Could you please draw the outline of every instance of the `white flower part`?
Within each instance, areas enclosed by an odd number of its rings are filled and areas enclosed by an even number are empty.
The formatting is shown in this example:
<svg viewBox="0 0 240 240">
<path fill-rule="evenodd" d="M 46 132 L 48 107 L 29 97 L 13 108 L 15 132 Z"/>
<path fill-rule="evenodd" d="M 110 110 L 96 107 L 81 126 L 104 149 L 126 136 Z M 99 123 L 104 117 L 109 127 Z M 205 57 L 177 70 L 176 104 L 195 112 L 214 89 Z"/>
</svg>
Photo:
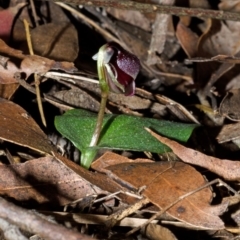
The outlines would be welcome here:
<svg viewBox="0 0 240 240">
<path fill-rule="evenodd" d="M 92 59 L 96 61 L 98 60 L 98 53 L 96 53 L 96 54 L 92 56 Z"/>
<path fill-rule="evenodd" d="M 103 60 L 104 64 L 108 64 L 109 63 L 111 59 L 114 54 L 114 50 L 112 48 L 108 47 L 107 47 L 103 54 L 105 54 L 103 56 Z"/>
<path fill-rule="evenodd" d="M 118 73 L 115 67 L 110 63 L 107 64 L 106 62 L 105 66 L 109 74 L 110 76 L 111 74 L 111 77 L 117 81 L 118 75 Z"/>
<path fill-rule="evenodd" d="M 118 75 L 117 71 L 113 65 L 111 64 L 106 64 L 104 65 L 106 70 L 107 80 L 111 90 L 116 93 L 124 93 L 125 91 L 125 90 L 124 86 L 119 83 L 117 79 Z"/>
<path fill-rule="evenodd" d="M 101 58 L 103 59 L 101 59 L 104 64 L 109 63 L 111 58 L 112 58 L 113 54 L 114 54 L 114 50 L 112 48 L 108 47 L 105 49 L 99 54 L 99 52 L 92 56 L 92 59 L 96 61 L 97 61 L 100 55 Z"/>
</svg>

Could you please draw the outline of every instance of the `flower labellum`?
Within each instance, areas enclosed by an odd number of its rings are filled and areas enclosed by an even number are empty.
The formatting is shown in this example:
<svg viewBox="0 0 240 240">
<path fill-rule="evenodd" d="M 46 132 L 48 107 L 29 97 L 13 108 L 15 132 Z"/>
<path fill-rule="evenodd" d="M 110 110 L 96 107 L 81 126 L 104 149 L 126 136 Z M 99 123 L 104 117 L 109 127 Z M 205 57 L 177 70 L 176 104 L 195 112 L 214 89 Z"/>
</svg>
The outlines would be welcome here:
<svg viewBox="0 0 240 240">
<path fill-rule="evenodd" d="M 98 61 L 98 69 L 99 81 L 107 81 L 108 86 L 111 91 L 117 93 L 123 93 L 128 96 L 134 95 L 135 91 L 135 80 L 139 72 L 140 68 L 140 62 L 138 58 L 134 55 L 124 49 L 118 44 L 114 42 L 110 42 L 102 46 L 97 54 L 93 56 L 93 59 Z"/>
</svg>

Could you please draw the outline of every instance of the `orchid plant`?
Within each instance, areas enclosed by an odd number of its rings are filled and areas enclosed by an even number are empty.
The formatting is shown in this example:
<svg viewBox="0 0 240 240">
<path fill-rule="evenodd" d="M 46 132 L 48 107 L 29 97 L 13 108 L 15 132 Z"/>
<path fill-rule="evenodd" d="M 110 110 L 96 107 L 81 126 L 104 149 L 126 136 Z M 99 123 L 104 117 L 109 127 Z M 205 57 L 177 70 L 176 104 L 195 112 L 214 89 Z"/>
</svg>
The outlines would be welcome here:
<svg viewBox="0 0 240 240">
<path fill-rule="evenodd" d="M 104 45 L 100 48 L 98 53 L 93 57 L 97 62 L 97 66 L 99 78 L 99 83 L 101 91 L 101 101 L 98 116 L 96 114 L 84 109 L 73 109 L 65 112 L 63 115 L 55 117 L 55 124 L 56 128 L 61 134 L 72 142 L 81 152 L 81 165 L 88 170 L 99 149 L 112 149 L 143 152 L 150 152 L 160 154 L 170 151 L 170 149 L 148 133 L 144 128 L 149 128 L 153 130 L 157 133 L 166 137 L 182 142 L 187 142 L 193 130 L 200 125 L 193 124 L 177 123 L 170 121 L 119 114 L 105 114 L 105 108 L 109 92 L 121 93 L 127 96 L 135 95 L 135 80 L 139 72 L 140 66 L 138 58 L 124 49 L 118 44 L 112 42 Z"/>
<path fill-rule="evenodd" d="M 120 93 L 130 96 L 134 95 L 135 91 L 135 80 L 139 72 L 140 68 L 140 62 L 138 58 L 134 55 L 123 48 L 118 44 L 114 42 L 111 42 L 104 45 L 99 49 L 98 53 L 93 56 L 93 59 L 97 61 L 97 66 L 99 81 L 101 92 L 101 99 L 100 108 L 98 113 L 97 122 L 95 128 L 89 147 L 86 151 L 82 153 L 81 158 L 81 165 L 86 168 L 89 168 L 97 152 L 95 146 L 97 146 L 98 142 L 101 132 L 105 109 L 109 92 Z"/>
</svg>

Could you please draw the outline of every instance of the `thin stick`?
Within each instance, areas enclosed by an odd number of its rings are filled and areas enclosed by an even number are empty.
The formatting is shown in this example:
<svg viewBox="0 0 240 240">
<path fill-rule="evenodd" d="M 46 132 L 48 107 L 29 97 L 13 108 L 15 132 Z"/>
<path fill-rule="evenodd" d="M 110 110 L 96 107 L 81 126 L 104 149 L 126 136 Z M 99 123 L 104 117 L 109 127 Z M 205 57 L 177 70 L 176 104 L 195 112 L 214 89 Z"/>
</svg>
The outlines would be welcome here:
<svg viewBox="0 0 240 240">
<path fill-rule="evenodd" d="M 69 74 L 65 73 L 53 72 L 48 72 L 44 74 L 45 77 L 50 78 L 56 79 L 63 78 L 68 79 L 68 78 L 70 79 L 69 82 L 71 82 L 75 84 L 77 82 L 73 81 L 75 80 L 79 80 L 85 81 L 97 84 L 99 84 L 99 82 L 100 81 L 96 80 L 82 76 Z M 73 79 L 75 79 L 73 80 L 71 79 Z"/>
<path fill-rule="evenodd" d="M 11 203 L 0 197 L 0 217 L 8 222 L 17 226 L 23 230 L 39 235 L 41 238 L 46 239 L 63 240 L 61 239 L 76 240 L 94 240 L 89 236 L 85 235 L 57 224 L 48 221 L 38 214 L 22 208 L 15 205 Z"/>
<path fill-rule="evenodd" d="M 122 44 L 118 39 L 108 32 L 102 28 L 94 21 L 87 17 L 86 16 L 75 9 L 69 6 L 64 3 L 60 2 L 56 2 L 56 4 L 57 4 L 63 8 L 73 13 L 84 21 L 89 24 L 93 27 L 101 34 L 112 41 L 119 43 L 120 45 Z"/>
<path fill-rule="evenodd" d="M 46 127 L 46 122 L 43 109 L 41 98 L 41 95 L 39 85 L 40 83 L 39 78 L 41 77 L 36 74 L 34 74 L 34 79 L 35 83 L 36 93 L 37 101 L 40 114 L 43 125 Z M 30 54 L 30 55 L 34 55 L 32 44 L 28 21 L 25 18 L 23 21 L 24 23 L 26 34 L 27 41 L 28 47 Z"/>
<path fill-rule="evenodd" d="M 120 211 L 118 211 L 114 213 L 107 218 L 105 223 L 108 228 L 112 227 L 117 224 L 116 223 L 120 221 L 126 217 L 134 213 L 145 205 L 149 203 L 151 201 L 147 198 L 142 198 L 134 204 L 127 208 Z"/>
<path fill-rule="evenodd" d="M 149 12 L 154 12 L 158 13 L 169 14 L 179 16 L 189 16 L 201 18 L 208 18 L 224 20 L 240 21 L 240 14 L 237 12 L 221 11 L 205 9 L 193 8 L 188 8 L 172 6 L 160 5 L 146 3 L 142 3 L 138 2 L 125 0 L 126 1 L 112 0 L 92 0 L 88 1 L 84 0 L 51 0 L 57 2 L 61 2 L 73 4 L 89 6 L 98 7 L 108 7 L 129 10 L 134 10 L 139 11 L 144 13 Z"/>
<path fill-rule="evenodd" d="M 38 20 L 39 20 L 37 15 L 35 5 L 33 0 L 30 0 L 30 3 L 33 16 L 36 26 L 39 26 Z"/>
<path fill-rule="evenodd" d="M 32 44 L 30 32 L 29 28 L 29 24 L 27 20 L 25 18 L 23 21 L 24 23 L 26 35 L 27 42 L 30 55 L 34 55 Z"/>
<path fill-rule="evenodd" d="M 104 215 L 90 214 L 74 213 L 68 212 L 62 212 L 44 211 L 40 211 L 41 213 L 46 215 L 49 216 L 53 216 L 55 220 L 62 221 L 68 219 L 69 222 L 84 224 L 104 225 L 105 222 L 108 216 Z M 127 217 L 116 224 L 117 226 L 126 227 L 135 227 L 139 225 L 140 224 L 144 223 L 148 219 L 140 218 Z M 156 220 L 152 222 L 156 224 L 159 221 Z"/>
</svg>

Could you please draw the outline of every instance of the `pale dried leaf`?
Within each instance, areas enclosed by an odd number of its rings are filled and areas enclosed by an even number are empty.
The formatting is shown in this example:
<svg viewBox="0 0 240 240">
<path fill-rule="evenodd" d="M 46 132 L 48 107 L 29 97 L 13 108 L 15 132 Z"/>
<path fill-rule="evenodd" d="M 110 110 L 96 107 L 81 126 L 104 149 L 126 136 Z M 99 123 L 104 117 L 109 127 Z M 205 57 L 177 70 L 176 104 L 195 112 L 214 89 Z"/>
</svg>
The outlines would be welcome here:
<svg viewBox="0 0 240 240">
<path fill-rule="evenodd" d="M 155 133 L 150 130 L 148 130 L 149 132 L 161 142 L 163 143 L 172 149 L 172 150 L 182 161 L 206 168 L 210 171 L 215 173 L 222 177 L 226 180 L 233 181 L 239 181 L 240 179 L 240 161 L 233 161 L 226 159 L 221 159 L 206 155 L 200 152 L 183 146 L 175 141 L 166 138 L 159 135 Z"/>
</svg>

